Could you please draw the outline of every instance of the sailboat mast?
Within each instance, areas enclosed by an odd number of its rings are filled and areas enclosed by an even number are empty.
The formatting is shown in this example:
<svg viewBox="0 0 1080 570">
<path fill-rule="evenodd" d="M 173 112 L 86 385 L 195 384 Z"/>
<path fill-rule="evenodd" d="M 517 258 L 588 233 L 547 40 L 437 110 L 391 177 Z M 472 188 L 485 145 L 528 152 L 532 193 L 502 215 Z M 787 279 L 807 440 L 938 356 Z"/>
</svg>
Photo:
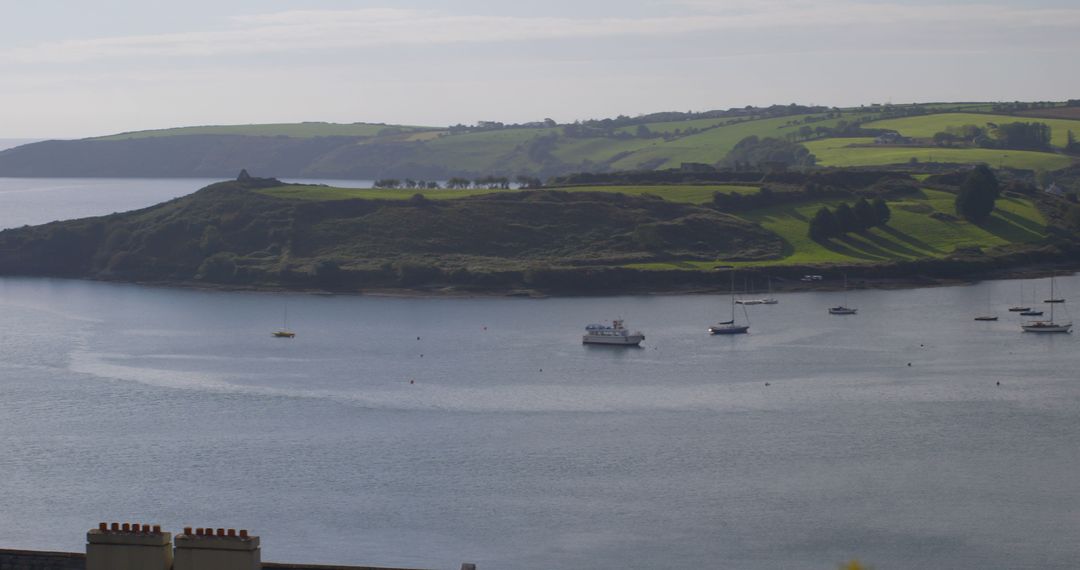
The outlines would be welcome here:
<svg viewBox="0 0 1080 570">
<path fill-rule="evenodd" d="M 734 322 L 735 310 L 735 292 L 734 288 L 735 284 L 734 274 L 734 270 L 732 270 L 731 275 L 731 319 L 732 323 Z"/>
</svg>

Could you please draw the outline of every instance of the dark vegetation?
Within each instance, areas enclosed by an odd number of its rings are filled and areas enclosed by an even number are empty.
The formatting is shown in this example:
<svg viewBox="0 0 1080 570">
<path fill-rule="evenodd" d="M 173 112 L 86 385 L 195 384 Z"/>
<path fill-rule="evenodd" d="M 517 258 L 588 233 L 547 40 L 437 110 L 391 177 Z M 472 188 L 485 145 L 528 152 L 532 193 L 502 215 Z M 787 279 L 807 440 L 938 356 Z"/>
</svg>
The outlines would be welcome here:
<svg viewBox="0 0 1080 570">
<path fill-rule="evenodd" d="M 891 216 L 891 211 L 883 198 L 877 197 L 871 202 L 862 197 L 853 207 L 844 202 L 838 205 L 834 211 L 825 206 L 819 209 L 809 223 L 809 236 L 816 241 L 822 241 L 832 238 L 840 237 L 851 232 L 864 232 L 874 227 L 883 226 L 887 224 Z"/>
<path fill-rule="evenodd" d="M 756 136 L 751 136 L 740 140 L 724 159 L 724 164 L 736 170 L 784 169 L 789 168 L 808 168 L 814 166 L 816 159 L 804 146 L 785 140 L 773 138 L 760 138 Z"/>
<path fill-rule="evenodd" d="M 465 289 L 503 289 L 522 287 L 562 290 L 584 274 L 594 275 L 606 266 L 669 259 L 764 259 L 780 255 L 781 239 L 756 225 L 710 209 L 612 193 L 541 191 L 510 192 L 449 201 L 430 201 L 419 195 L 406 201 L 352 200 L 320 202 L 286 200 L 259 194 L 257 189 L 281 185 L 277 180 L 252 178 L 212 185 L 192 195 L 135 212 L 0 231 L 0 273 L 76 277 L 151 282 L 197 282 L 230 286 L 322 288 L 336 290 L 388 287 L 454 286 Z"/>
<path fill-rule="evenodd" d="M 980 223 L 988 219 L 994 209 L 996 201 L 1000 193 L 1000 186 L 996 177 L 986 165 L 979 165 L 969 173 L 961 184 L 955 203 L 957 215 L 971 222 Z"/>
</svg>

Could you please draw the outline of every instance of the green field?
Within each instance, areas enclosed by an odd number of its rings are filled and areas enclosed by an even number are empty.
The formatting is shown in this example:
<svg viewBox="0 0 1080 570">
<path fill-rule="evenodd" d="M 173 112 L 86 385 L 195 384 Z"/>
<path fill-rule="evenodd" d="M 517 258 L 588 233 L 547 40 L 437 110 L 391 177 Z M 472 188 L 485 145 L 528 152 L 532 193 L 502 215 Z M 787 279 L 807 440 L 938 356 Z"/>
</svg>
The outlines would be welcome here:
<svg viewBox="0 0 1080 570">
<path fill-rule="evenodd" d="M 287 185 L 258 191 L 266 195 L 282 198 L 319 201 L 359 199 L 380 200 L 406 200 L 417 194 L 421 194 L 427 198 L 443 200 L 459 198 L 507 191 L 505 190 L 473 189 L 460 190 L 456 189 L 423 190 L 413 189 L 363 189 L 305 185 Z"/>
<path fill-rule="evenodd" d="M 581 186 L 553 189 L 580 192 L 585 191 L 619 193 L 630 195 L 635 195 L 649 194 L 663 198 L 668 201 L 681 203 L 702 204 L 711 202 L 715 192 L 721 192 L 745 194 L 756 193 L 759 188 L 755 186 L 715 185 L 670 185 L 666 186 L 658 185 L 645 185 L 641 186 Z"/>
<path fill-rule="evenodd" d="M 288 185 L 259 191 L 266 195 L 283 198 L 319 201 L 357 199 L 382 200 L 406 200 L 417 194 L 433 199 L 443 200 L 503 192 L 517 192 L 514 190 L 468 189 L 464 190 L 434 189 L 362 189 L 309 185 Z M 661 197 L 668 201 L 681 203 L 700 204 L 710 202 L 715 192 L 755 193 L 759 188 L 752 186 L 720 185 L 704 185 L 700 186 L 682 185 L 640 185 L 638 186 L 581 186 L 558 188 L 553 190 L 573 192 L 594 192 L 621 193 L 634 196 L 649 194 Z"/>
<path fill-rule="evenodd" d="M 863 127 L 894 130 L 906 136 L 920 138 L 929 138 L 938 132 L 945 131 L 947 127 L 958 127 L 970 124 L 985 128 L 987 123 L 1002 124 L 1021 122 L 1038 122 L 1047 124 L 1052 130 L 1051 144 L 1058 147 L 1065 147 L 1067 140 L 1067 134 L 1070 130 L 1080 138 L 1080 120 L 1050 119 L 1017 116 L 967 113 L 944 113 L 878 121 L 867 123 Z"/>
<path fill-rule="evenodd" d="M 958 163 L 962 164 L 985 163 L 995 168 L 1003 166 L 1020 169 L 1041 170 L 1057 170 L 1068 166 L 1073 162 L 1069 157 L 1057 154 L 1029 151 L 982 149 L 955 149 L 932 147 L 901 147 L 891 146 L 871 147 L 852 147 L 848 145 L 872 144 L 873 138 L 833 138 L 803 143 L 817 158 L 819 165 L 840 167 L 897 164 L 909 163 L 912 157 L 922 162 Z"/>
<path fill-rule="evenodd" d="M 118 140 L 193 135 L 230 135 L 307 138 L 335 136 L 350 137 L 374 137 L 386 129 L 423 130 L 427 128 L 364 123 L 342 124 L 315 122 L 302 123 L 200 126 L 131 132 L 96 138 L 91 140 Z"/>
<path fill-rule="evenodd" d="M 888 202 L 893 216 L 886 227 L 873 229 L 865 234 L 850 234 L 844 238 L 830 240 L 824 244 L 811 240 L 808 235 L 808 220 L 824 205 L 835 206 L 839 201 L 785 205 L 759 210 L 740 217 L 756 222 L 781 236 L 787 244 L 785 257 L 780 260 L 734 264 L 755 266 L 836 263 L 871 263 L 885 261 L 943 257 L 954 252 L 957 248 L 978 247 L 986 248 L 1011 244 L 1035 242 L 1045 237 L 1046 221 L 1031 202 L 1025 199 L 1003 198 L 998 200 L 996 211 L 986 224 L 976 225 L 962 221 L 946 221 L 929 217 L 934 212 L 953 214 L 954 194 L 924 189 L 922 197 Z M 631 267 L 648 269 L 710 268 L 720 261 L 638 264 Z"/>
<path fill-rule="evenodd" d="M 646 139 L 649 144 L 613 163 L 611 167 L 621 170 L 633 170 L 647 164 L 660 164 L 654 168 L 674 168 L 685 162 L 693 162 L 711 164 L 721 161 L 737 143 L 748 136 L 783 138 L 789 133 L 797 131 L 804 123 L 807 118 L 821 116 L 815 114 L 746 121 L 667 141 L 660 139 Z M 809 123 L 810 127 L 821 126 L 833 127 L 841 120 L 854 120 L 856 114 L 846 114 L 841 118 L 832 119 Z"/>
</svg>

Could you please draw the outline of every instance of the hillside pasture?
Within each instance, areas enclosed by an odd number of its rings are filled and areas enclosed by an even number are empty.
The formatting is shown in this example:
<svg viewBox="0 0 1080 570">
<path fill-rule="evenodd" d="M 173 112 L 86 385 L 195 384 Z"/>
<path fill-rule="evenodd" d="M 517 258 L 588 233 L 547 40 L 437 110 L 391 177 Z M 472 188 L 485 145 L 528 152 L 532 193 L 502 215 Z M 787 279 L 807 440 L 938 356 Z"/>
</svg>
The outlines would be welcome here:
<svg viewBox="0 0 1080 570">
<path fill-rule="evenodd" d="M 446 200 L 502 192 L 517 192 L 517 190 L 481 189 L 408 189 L 344 188 L 316 185 L 285 185 L 258 191 L 263 194 L 280 198 L 319 201 L 359 199 L 376 200 L 407 200 L 418 194 L 432 200 Z M 618 193 L 634 196 L 647 194 L 659 197 L 671 202 L 691 204 L 704 204 L 710 202 L 715 192 L 731 192 L 743 194 L 755 193 L 759 188 L 753 186 L 731 185 L 639 185 L 637 186 L 576 186 L 551 188 L 551 190 L 570 192 L 593 192 Z"/>
<path fill-rule="evenodd" d="M 1003 124 L 1022 122 L 1038 122 L 1047 124 L 1051 129 L 1051 144 L 1058 147 L 1065 147 L 1067 139 L 1067 133 L 1071 130 L 1080 138 L 1080 120 L 1076 120 L 1034 117 L 1021 117 L 1009 115 L 980 114 L 975 113 L 943 113 L 870 122 L 863 126 L 869 128 L 894 130 L 905 136 L 920 138 L 929 138 L 938 132 L 944 131 L 949 127 L 960 127 L 964 125 L 975 125 L 985 129 L 988 123 Z"/>
<path fill-rule="evenodd" d="M 203 126 L 184 127 L 123 133 L 91 139 L 104 141 L 194 135 L 228 135 L 305 138 L 324 137 L 374 137 L 388 129 L 398 129 L 406 131 L 417 131 L 430 130 L 425 127 L 415 127 L 365 123 L 343 124 L 316 122 L 300 123 Z"/>
<path fill-rule="evenodd" d="M 872 146 L 873 138 L 833 138 L 803 143 L 817 159 L 820 166 L 848 167 L 899 164 L 909 163 L 913 157 L 919 162 L 970 164 L 985 163 L 993 167 L 1005 167 L 1034 170 L 1056 170 L 1067 167 L 1073 162 L 1069 157 L 1052 153 L 1009 150 L 929 147 L 905 147 L 886 145 Z"/>
<path fill-rule="evenodd" d="M 811 240 L 808 235 L 809 221 L 822 206 L 834 207 L 843 201 L 811 202 L 781 205 L 751 212 L 741 216 L 781 236 L 785 243 L 785 255 L 781 260 L 732 263 L 741 266 L 794 265 L 833 263 L 863 263 L 945 257 L 960 248 L 978 247 L 989 248 L 1011 244 L 1037 242 L 1046 236 L 1046 221 L 1031 201 L 1025 199 L 1003 198 L 998 200 L 996 210 L 989 221 L 980 225 L 931 217 L 932 213 L 953 214 L 954 194 L 925 189 L 921 196 L 890 202 L 891 220 L 887 225 L 861 234 L 855 233 L 822 243 Z M 652 269 L 709 268 L 723 261 L 711 262 L 680 262 L 639 264 L 632 267 Z"/>
<path fill-rule="evenodd" d="M 258 190 L 259 193 L 279 198 L 318 201 L 346 200 L 355 199 L 378 200 L 408 200 L 418 193 L 431 200 L 446 200 L 507 191 L 505 190 L 473 189 L 442 189 L 434 190 L 402 189 L 348 188 L 344 188 L 316 185 L 285 185 L 278 187 Z"/>
</svg>

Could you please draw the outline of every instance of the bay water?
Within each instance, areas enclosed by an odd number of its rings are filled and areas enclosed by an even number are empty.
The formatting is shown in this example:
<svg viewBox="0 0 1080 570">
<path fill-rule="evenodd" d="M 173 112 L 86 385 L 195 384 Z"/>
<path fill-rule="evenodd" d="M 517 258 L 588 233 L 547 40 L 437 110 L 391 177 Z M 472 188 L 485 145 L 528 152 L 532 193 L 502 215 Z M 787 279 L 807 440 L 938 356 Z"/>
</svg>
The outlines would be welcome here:
<svg viewBox="0 0 1080 570">
<path fill-rule="evenodd" d="M 543 299 L 386 297 L 216 292 L 52 279 L 0 277 L 0 547 L 81 550 L 84 532 L 99 521 L 140 521 L 178 530 L 184 526 L 244 527 L 263 537 L 264 560 L 454 568 L 465 560 L 485 569 L 582 568 L 668 568 L 829 569 L 854 557 L 877 568 L 1073 568 L 1080 557 L 1080 356 L 1075 335 L 1025 335 L 1006 305 L 1049 295 L 1048 280 L 984 282 L 976 285 L 899 291 L 852 291 L 845 298 L 859 315 L 829 316 L 825 308 L 845 301 L 844 293 L 777 294 L 779 305 L 749 307 L 750 335 L 710 338 L 705 328 L 729 314 L 727 296 L 641 296 Z M 94 199 L 102 181 L 69 181 L 71 192 L 88 198 L 79 215 L 100 214 L 197 189 L 203 181 L 119 181 Z M 0 199 L 23 205 L 22 219 L 3 207 L 6 226 L 71 215 L 77 208 L 46 190 L 27 191 L 17 200 L 3 191 L 21 183 L 0 179 Z M 621 317 L 647 336 L 641 349 L 581 346 L 583 325 Z M 1058 277 L 1061 295 L 1080 291 L 1080 278 Z M 296 339 L 272 339 L 286 313 Z M 990 304 L 1000 322 L 973 322 Z"/>
</svg>

